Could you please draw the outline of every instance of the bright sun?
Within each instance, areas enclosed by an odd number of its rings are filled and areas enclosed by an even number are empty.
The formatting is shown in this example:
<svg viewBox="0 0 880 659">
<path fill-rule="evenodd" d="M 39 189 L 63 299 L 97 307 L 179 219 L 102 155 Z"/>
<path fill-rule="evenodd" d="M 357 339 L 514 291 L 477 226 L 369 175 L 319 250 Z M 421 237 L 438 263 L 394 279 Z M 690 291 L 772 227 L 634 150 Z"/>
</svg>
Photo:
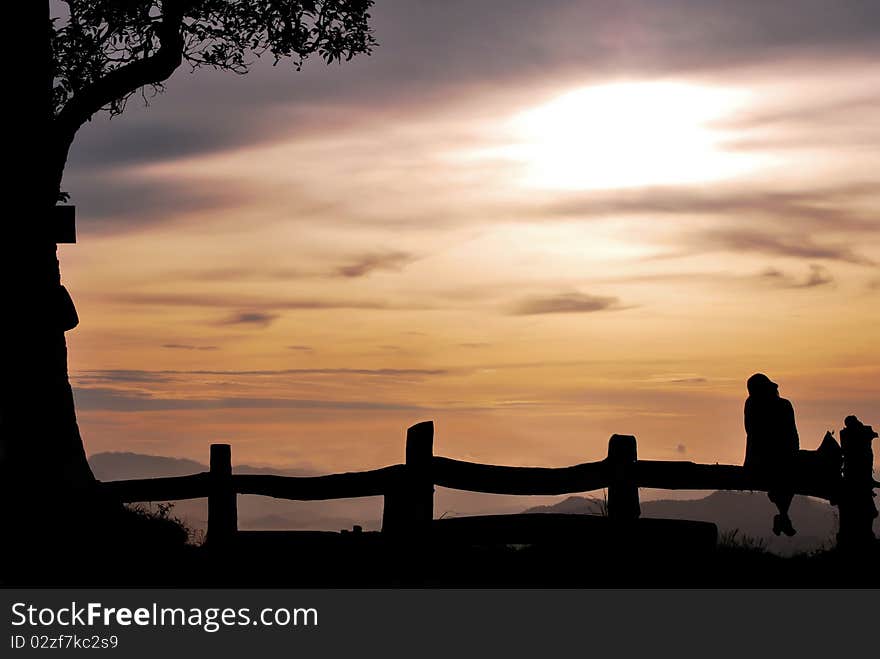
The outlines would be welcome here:
<svg viewBox="0 0 880 659">
<path fill-rule="evenodd" d="M 752 169 L 758 164 L 755 158 L 744 153 L 724 150 L 723 143 L 732 136 L 720 128 L 720 121 L 730 117 L 744 102 L 744 91 L 712 88 L 693 84 L 665 82 L 611 84 L 584 88 L 569 92 L 545 104 L 518 114 L 510 120 L 514 143 L 502 149 L 502 155 L 523 165 L 526 185 L 557 189 L 583 189 L 614 188 L 703 182 L 736 176 Z"/>
</svg>

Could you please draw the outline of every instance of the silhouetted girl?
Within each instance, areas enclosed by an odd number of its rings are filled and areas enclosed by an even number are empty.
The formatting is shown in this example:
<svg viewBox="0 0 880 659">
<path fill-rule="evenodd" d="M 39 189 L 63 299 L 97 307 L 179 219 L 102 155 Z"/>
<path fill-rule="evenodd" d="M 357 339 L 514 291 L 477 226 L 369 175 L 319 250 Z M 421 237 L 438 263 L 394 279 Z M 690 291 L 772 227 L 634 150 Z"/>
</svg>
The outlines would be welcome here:
<svg viewBox="0 0 880 659">
<path fill-rule="evenodd" d="M 773 531 L 776 535 L 783 533 L 790 536 L 796 533 L 789 517 L 789 509 L 794 495 L 792 482 L 799 448 L 799 440 L 792 403 L 778 395 L 778 385 L 760 372 L 750 377 L 747 383 L 749 395 L 745 404 L 744 417 L 747 436 L 746 453 L 744 466 L 758 481 L 771 484 L 767 495 L 780 511 L 774 518 Z"/>
</svg>

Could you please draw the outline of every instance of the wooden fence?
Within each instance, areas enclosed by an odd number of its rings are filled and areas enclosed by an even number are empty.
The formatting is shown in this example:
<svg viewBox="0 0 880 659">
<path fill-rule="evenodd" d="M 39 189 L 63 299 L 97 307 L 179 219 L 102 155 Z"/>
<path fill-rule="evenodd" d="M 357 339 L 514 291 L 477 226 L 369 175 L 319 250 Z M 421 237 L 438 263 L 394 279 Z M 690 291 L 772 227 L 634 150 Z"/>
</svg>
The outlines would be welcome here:
<svg viewBox="0 0 880 659">
<path fill-rule="evenodd" d="M 756 479 L 741 466 L 638 459 L 636 438 L 629 435 L 612 435 L 605 460 L 558 468 L 500 466 L 467 462 L 433 455 L 434 426 L 432 420 L 412 426 L 407 430 L 405 463 L 368 471 L 309 477 L 233 474 L 230 444 L 212 444 L 210 454 L 210 471 L 186 476 L 105 482 L 101 484 L 105 492 L 123 502 L 165 501 L 208 497 L 208 543 L 227 542 L 237 531 L 237 494 L 247 494 L 302 501 L 374 496 L 384 496 L 382 534 L 411 536 L 428 533 L 432 524 L 434 486 L 485 493 L 515 495 L 557 495 L 608 489 L 607 515 L 614 520 L 633 520 L 639 517 L 639 487 L 681 490 L 737 490 L 768 491 L 774 484 Z M 864 468 L 844 470 L 838 468 L 823 472 L 807 471 L 793 475 L 791 483 L 796 493 L 825 499 L 840 508 L 838 543 L 859 546 L 873 539 L 872 488 L 879 485 L 871 478 L 867 484 L 845 474 L 865 474 Z"/>
</svg>

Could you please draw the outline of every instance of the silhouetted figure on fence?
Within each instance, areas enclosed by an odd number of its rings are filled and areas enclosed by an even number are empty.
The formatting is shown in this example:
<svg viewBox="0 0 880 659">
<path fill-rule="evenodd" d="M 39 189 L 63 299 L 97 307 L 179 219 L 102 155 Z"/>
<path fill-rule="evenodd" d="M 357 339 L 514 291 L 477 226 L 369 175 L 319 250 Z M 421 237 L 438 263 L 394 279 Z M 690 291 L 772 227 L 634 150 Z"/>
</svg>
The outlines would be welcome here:
<svg viewBox="0 0 880 659">
<path fill-rule="evenodd" d="M 796 426 L 794 410 L 789 400 L 779 397 L 778 385 L 760 372 L 750 377 L 747 383 L 749 395 L 745 403 L 744 416 L 747 440 L 744 466 L 756 480 L 771 484 L 767 494 L 780 513 L 774 517 L 773 531 L 777 536 L 781 533 L 791 536 L 796 533 L 789 517 L 789 510 L 793 497 L 793 480 L 799 447 L 799 438 Z"/>
</svg>

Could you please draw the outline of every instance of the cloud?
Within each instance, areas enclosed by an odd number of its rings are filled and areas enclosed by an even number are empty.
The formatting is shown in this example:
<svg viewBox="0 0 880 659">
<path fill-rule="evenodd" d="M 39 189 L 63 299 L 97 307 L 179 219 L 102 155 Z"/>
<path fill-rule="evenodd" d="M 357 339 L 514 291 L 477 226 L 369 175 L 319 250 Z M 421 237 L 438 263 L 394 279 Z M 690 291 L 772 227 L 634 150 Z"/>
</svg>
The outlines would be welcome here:
<svg viewBox="0 0 880 659">
<path fill-rule="evenodd" d="M 146 384 L 157 383 L 166 383 L 172 381 L 171 374 L 167 372 L 124 369 L 108 369 L 104 370 L 88 370 L 73 374 L 74 379 L 79 382 L 84 383 L 106 382 L 107 383 L 142 383 Z"/>
<path fill-rule="evenodd" d="M 253 199 L 234 187 L 235 180 L 207 186 L 202 181 L 142 180 L 135 166 L 279 141 L 329 134 L 328 127 L 340 123 L 350 130 L 364 129 L 367 124 L 398 122 L 406 115 L 485 90 L 487 97 L 496 89 L 542 89 L 607 81 L 609 76 L 650 77 L 666 71 L 684 75 L 759 59 L 760 51 L 781 58 L 786 51 L 810 57 L 813 48 L 824 57 L 832 45 L 854 50 L 873 47 L 869 23 L 879 11 L 865 2 L 841 2 L 844 8 L 831 14 L 811 0 L 781 0 L 778 7 L 797 8 L 798 30 L 793 30 L 785 9 L 766 7 L 756 0 L 733 7 L 719 0 L 636 0 L 623 8 L 612 3 L 553 0 L 543 3 L 512 0 L 465 5 L 459 2 L 429 4 L 394 1 L 375 7 L 375 26 L 382 44 L 373 56 L 328 69 L 313 61 L 301 75 L 263 62 L 244 78 L 200 69 L 194 76 L 179 70 L 169 83 L 168 92 L 143 109 L 134 100 L 124 116 L 114 121 L 98 119 L 86 126 L 75 145 L 65 182 L 80 207 L 83 231 L 122 231 L 166 220 L 179 213 L 247 203 Z M 759 197 L 735 200 L 726 212 L 773 212 L 782 205 L 785 217 L 817 217 L 816 221 L 867 221 L 846 208 L 812 208 L 809 203 Z M 377 270 L 399 268 L 406 262 L 381 261 L 382 266 L 366 258 L 338 266 L 330 274 L 342 277 L 360 277 Z M 668 197 L 644 204 L 644 212 L 700 212 L 700 194 L 690 206 L 682 193 L 677 201 Z M 615 202 L 608 197 L 591 211 L 617 214 L 639 206 L 636 200 Z M 123 168 L 129 180 L 95 175 L 94 167 L 103 163 L 108 168 Z M 351 222 L 358 212 L 334 212 L 332 222 Z M 435 209 L 406 211 L 405 217 L 422 212 L 437 221 Z M 460 14 L 463 10 L 477 22 L 461 25 Z M 365 205 L 360 214 L 386 215 Z M 294 209 L 290 217 L 312 219 Z M 510 218 L 510 209 L 504 208 L 496 215 Z M 492 23 L 491 36 L 479 26 Z M 414 106 L 414 97 L 425 107 Z"/>
<path fill-rule="evenodd" d="M 220 267 L 197 270 L 177 270 L 169 272 L 168 276 L 176 280 L 203 282 L 235 282 L 251 280 L 289 280 L 303 278 L 311 275 L 300 270 L 291 268 L 262 269 L 235 267 Z"/>
<path fill-rule="evenodd" d="M 698 374 L 688 373 L 663 373 L 654 375 L 647 379 L 646 382 L 654 384 L 704 384 L 709 381 L 707 377 Z"/>
<path fill-rule="evenodd" d="M 532 315 L 562 313 L 586 313 L 610 310 L 619 310 L 624 308 L 617 297 L 603 296 L 597 296 L 580 293 L 562 293 L 557 295 L 543 297 L 539 296 L 529 297 L 521 300 L 516 304 L 511 312 L 514 315 Z"/>
<path fill-rule="evenodd" d="M 285 347 L 289 350 L 303 352 L 314 352 L 314 348 L 310 346 L 306 345 L 289 345 Z"/>
<path fill-rule="evenodd" d="M 810 288 L 832 284 L 835 280 L 827 269 L 827 268 L 817 264 L 810 264 L 810 270 L 805 280 L 796 285 L 796 287 L 803 288 Z"/>
<path fill-rule="evenodd" d="M 218 350 L 219 346 L 209 345 L 199 346 L 187 344 L 168 343 L 166 344 L 162 344 L 161 348 L 167 349 L 201 351 L 211 351 Z"/>
<path fill-rule="evenodd" d="M 222 320 L 218 321 L 219 324 L 226 325 L 247 325 L 259 327 L 266 327 L 279 318 L 279 314 L 256 311 L 241 311 L 233 314 Z"/>
<path fill-rule="evenodd" d="M 412 254 L 399 251 L 363 254 L 355 257 L 349 262 L 335 267 L 314 267 L 310 269 L 286 268 L 254 268 L 232 267 L 212 268 L 196 270 L 171 271 L 168 276 L 189 281 L 223 282 L 232 281 L 263 281 L 332 278 L 357 278 L 365 276 L 375 271 L 397 271 L 416 258 Z"/>
<path fill-rule="evenodd" d="M 385 270 L 398 271 L 405 265 L 413 260 L 413 255 L 403 252 L 388 252 L 384 253 L 368 254 L 359 257 L 352 263 L 336 268 L 335 275 L 347 278 L 353 278 L 362 277 L 376 270 Z"/>
<path fill-rule="evenodd" d="M 817 264 L 810 264 L 808 273 L 804 278 L 798 279 L 788 274 L 781 270 L 774 268 L 765 269 L 759 276 L 765 280 L 770 281 L 779 286 L 787 288 L 811 288 L 833 284 L 835 280 L 828 269 L 821 265 Z"/>
<path fill-rule="evenodd" d="M 84 143 L 72 149 L 70 165 L 77 169 L 107 168 L 173 160 L 230 149 L 241 146 L 258 144 L 271 136 L 274 128 L 270 122 L 257 121 L 261 109 L 254 107 L 254 113 L 247 117 L 233 104 L 222 112 L 213 112 L 208 121 L 205 115 L 199 117 L 189 108 L 171 114 L 161 104 L 157 107 L 135 108 L 137 101 L 132 101 L 125 116 L 134 115 L 135 126 L 130 122 L 99 117 L 82 129 L 81 139 Z"/>
<path fill-rule="evenodd" d="M 548 214 L 558 217 L 574 219 L 620 215 L 651 215 L 678 216 L 701 215 L 723 216 L 739 222 L 745 218 L 804 223 L 820 228 L 873 231 L 876 227 L 876 218 L 872 215 L 860 213 L 851 206 L 855 199 L 870 199 L 880 193 L 880 183 L 859 183 L 822 188 L 780 191 L 724 188 L 714 189 L 701 186 L 652 187 L 633 190 L 611 191 L 592 191 L 588 194 L 574 194 L 548 205 L 533 209 L 538 216 Z"/>
<path fill-rule="evenodd" d="M 76 387 L 73 392 L 78 410 L 88 411 L 141 412 L 183 410 L 273 409 L 351 410 L 356 411 L 374 410 L 385 411 L 422 410 L 420 406 L 398 403 L 387 403 L 368 401 L 292 399 L 288 398 L 224 397 L 198 398 L 164 397 L 141 392 L 134 392 L 108 388 L 92 388 Z"/>
<path fill-rule="evenodd" d="M 65 177 L 63 189 L 71 193 L 72 202 L 77 205 L 78 229 L 85 234 L 102 234 L 124 232 L 140 229 L 147 226 L 171 221 L 186 213 L 224 208 L 243 203 L 249 195 L 231 181 L 228 185 L 219 186 L 193 180 L 156 179 L 126 175 L 102 174 L 99 178 L 91 174 L 84 175 L 76 172 Z"/>
<path fill-rule="evenodd" d="M 146 383 L 151 382 L 170 382 L 173 376 L 207 375 L 218 376 L 259 376 L 312 375 L 327 375 L 331 376 L 348 375 L 379 377 L 423 376 L 436 376 L 449 374 L 450 370 L 444 369 L 380 368 L 376 369 L 358 368 L 293 368 L 289 369 L 263 370 L 176 370 L 172 369 L 151 371 L 143 370 L 114 369 L 81 371 L 73 376 L 79 381 L 87 379 L 114 382 Z"/>
<path fill-rule="evenodd" d="M 776 268 L 769 267 L 762 271 L 759 276 L 766 279 L 771 280 L 783 281 L 788 277 L 783 271 Z"/>
<path fill-rule="evenodd" d="M 375 6 L 372 20 L 380 45 L 371 57 L 358 58 L 340 67 L 325 67 L 315 58 L 298 74 L 285 62 L 275 68 L 264 58 L 245 77 L 203 69 L 190 76 L 184 66 L 168 81 L 168 91 L 143 109 L 133 98 L 123 119 L 110 122 L 99 117 L 84 128 L 71 156 L 71 166 L 78 169 L 101 163 L 137 163 L 185 157 L 260 142 L 291 133 L 317 130 L 403 103 L 433 105 L 455 93 L 471 93 L 475 88 L 575 75 L 588 82 L 591 77 L 658 75 L 684 69 L 707 70 L 802 55 L 826 59 L 838 54 L 876 54 L 880 8 L 874 0 L 777 0 L 773 3 L 762 0 L 633 0 L 626 2 L 551 0 L 519 0 L 423 2 L 387 0 Z"/>
<path fill-rule="evenodd" d="M 822 127 L 824 133 L 835 127 L 833 122 L 839 121 L 840 117 L 854 111 L 874 112 L 880 100 L 880 96 L 876 92 L 860 90 L 857 94 L 843 99 L 813 99 L 812 103 L 805 103 L 787 107 L 783 109 L 761 110 L 742 112 L 735 117 L 718 124 L 726 128 L 739 129 L 750 129 L 771 126 L 799 126 L 805 128 Z M 740 142 L 728 143 L 726 147 L 736 147 Z M 771 139 L 766 144 L 784 144 Z"/>
<path fill-rule="evenodd" d="M 875 262 L 854 252 L 851 248 L 841 245 L 824 245 L 814 242 L 810 237 L 801 234 L 775 235 L 765 231 L 745 229 L 723 229 L 702 233 L 697 236 L 696 242 L 709 249 L 728 250 L 744 252 L 757 252 L 789 257 L 830 260 L 865 265 L 876 265 Z"/>
<path fill-rule="evenodd" d="M 165 373 L 219 375 L 343 375 L 388 376 L 393 377 L 414 375 L 419 376 L 431 376 L 448 374 L 449 370 L 441 369 L 410 369 L 388 368 L 370 369 L 348 368 L 301 368 L 299 369 L 264 370 L 241 370 L 237 371 L 221 370 L 164 371 Z"/>
<path fill-rule="evenodd" d="M 808 288 L 830 284 L 835 281 L 828 270 L 822 266 L 814 264 L 810 264 L 810 272 L 806 280 L 799 285 L 801 287 Z"/>
<path fill-rule="evenodd" d="M 130 292 L 125 294 L 113 294 L 106 296 L 105 300 L 118 304 L 131 304 L 151 306 L 183 306 L 197 308 L 248 308 L 250 313 L 263 312 L 270 314 L 282 310 L 321 310 L 344 309 L 368 309 L 381 310 L 404 309 L 410 310 L 426 308 L 424 306 L 406 305 L 395 305 L 385 301 L 338 299 L 298 298 L 286 298 L 249 296 L 163 293 L 159 294 Z"/>
</svg>

